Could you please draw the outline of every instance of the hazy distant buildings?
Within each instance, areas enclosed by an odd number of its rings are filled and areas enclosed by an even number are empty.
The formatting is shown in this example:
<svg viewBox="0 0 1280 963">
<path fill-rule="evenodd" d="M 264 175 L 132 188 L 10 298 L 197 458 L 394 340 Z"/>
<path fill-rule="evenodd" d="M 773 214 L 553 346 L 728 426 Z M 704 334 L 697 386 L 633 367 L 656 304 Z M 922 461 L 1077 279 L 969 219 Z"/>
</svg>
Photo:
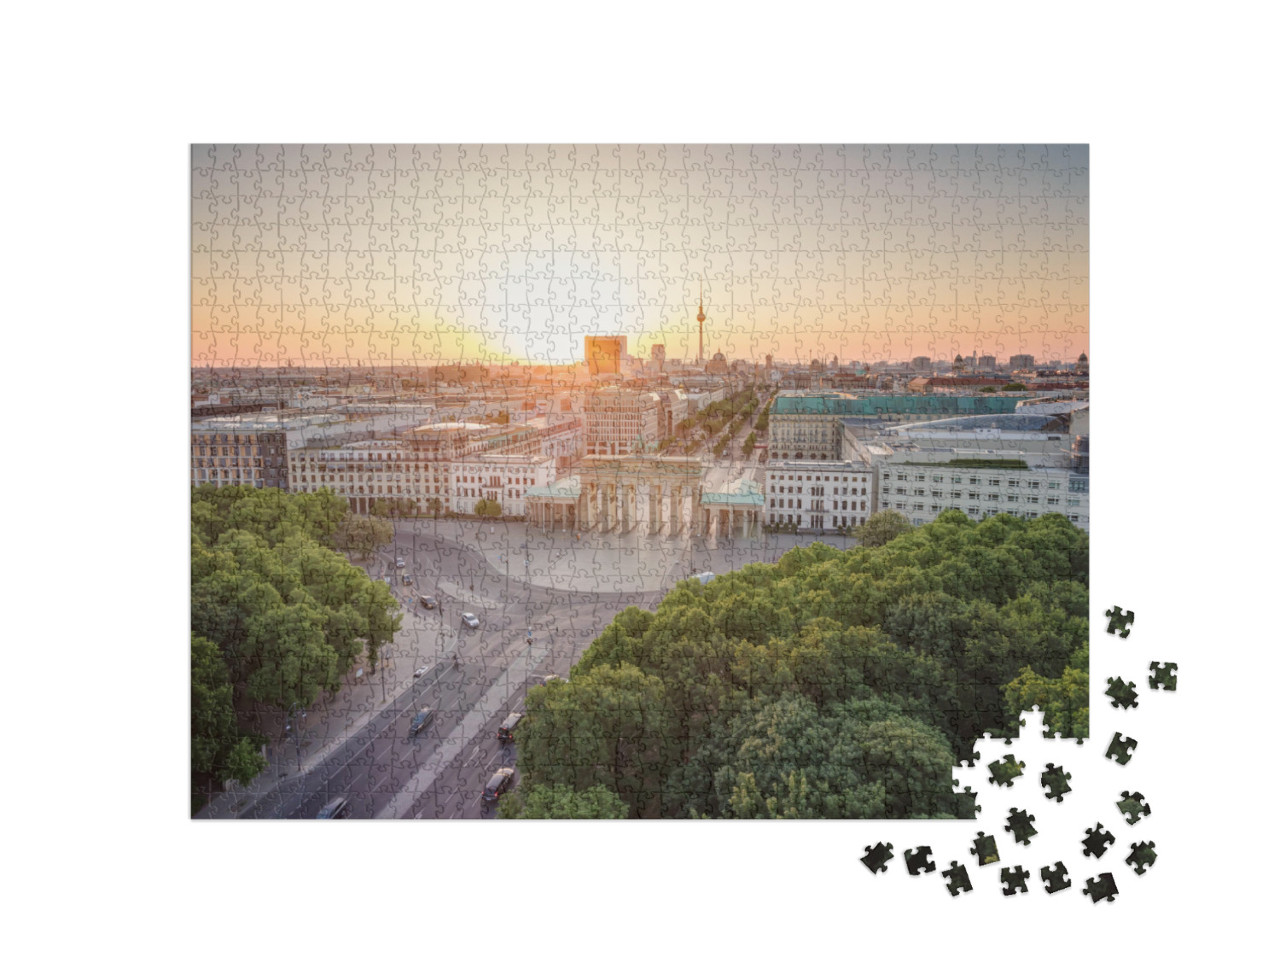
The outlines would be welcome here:
<svg viewBox="0 0 1280 963">
<path fill-rule="evenodd" d="M 1034 356 L 1029 354 L 1017 354 L 1010 357 L 1009 366 L 1012 371 L 1033 370 L 1035 365 Z"/>
<path fill-rule="evenodd" d="M 925 356 L 919 356 L 912 359 L 911 365 L 911 369 L 918 374 L 926 376 L 932 373 L 932 358 Z"/>
<path fill-rule="evenodd" d="M 626 354 L 626 336 L 585 336 L 584 343 L 585 357 L 589 374 L 594 377 L 601 375 L 622 375 L 622 361 Z"/>
<path fill-rule="evenodd" d="M 583 409 L 586 456 L 616 456 L 647 450 L 658 443 L 664 436 L 661 400 L 656 392 L 638 391 L 616 387 L 607 387 L 589 391 Z"/>
</svg>

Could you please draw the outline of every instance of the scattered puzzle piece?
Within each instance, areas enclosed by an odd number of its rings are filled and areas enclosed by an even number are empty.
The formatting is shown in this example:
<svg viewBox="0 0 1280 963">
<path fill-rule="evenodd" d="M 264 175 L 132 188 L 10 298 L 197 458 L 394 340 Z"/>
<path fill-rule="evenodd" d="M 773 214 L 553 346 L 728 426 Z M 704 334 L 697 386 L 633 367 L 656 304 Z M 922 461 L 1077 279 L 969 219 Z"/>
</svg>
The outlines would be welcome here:
<svg viewBox="0 0 1280 963">
<path fill-rule="evenodd" d="M 1150 816 L 1152 807 L 1146 803 L 1142 793 L 1132 793 L 1126 791 L 1121 794 L 1121 800 L 1117 802 L 1117 806 L 1126 816 L 1126 820 L 1130 825 L 1134 825 L 1141 819 L 1143 815 Z"/>
<path fill-rule="evenodd" d="M 1026 810 L 1010 808 L 1005 827 L 1007 831 L 1013 834 L 1016 842 L 1025 845 L 1030 845 L 1030 837 L 1035 835 L 1039 832 L 1032 826 L 1036 816 L 1028 814 Z"/>
<path fill-rule="evenodd" d="M 1169 691 L 1175 691 L 1177 686 L 1176 672 L 1178 668 L 1178 663 L 1165 663 L 1151 662 L 1149 668 L 1152 674 L 1149 678 L 1149 688 L 1154 689 L 1162 688 Z"/>
<path fill-rule="evenodd" d="M 1093 829 L 1086 829 L 1084 838 L 1082 842 L 1084 855 L 1090 855 L 1100 859 L 1105 853 L 1110 845 L 1114 844 L 1115 836 L 1105 829 L 1099 821 Z"/>
<path fill-rule="evenodd" d="M 1105 613 L 1109 620 L 1107 630 L 1108 634 L 1118 634 L 1122 638 L 1127 638 L 1130 632 L 1130 627 L 1134 621 L 1134 613 L 1130 610 L 1121 610 L 1117 605 Z"/>
<path fill-rule="evenodd" d="M 1118 893 L 1112 874 L 1108 873 L 1100 873 L 1098 877 L 1088 879 L 1084 889 L 1085 893 L 1096 903 L 1103 899 L 1112 902 Z"/>
<path fill-rule="evenodd" d="M 1125 737 L 1117 731 L 1113 737 L 1105 754 L 1107 758 L 1112 758 L 1120 765 L 1125 765 L 1130 761 L 1132 753 L 1138 745 L 1137 740 Z"/>
<path fill-rule="evenodd" d="M 869 846 L 863 847 L 866 854 L 861 860 L 873 874 L 879 872 L 887 872 L 887 862 L 893 858 L 893 848 L 891 843 L 878 843 L 873 847 Z"/>
<path fill-rule="evenodd" d="M 970 853 L 976 856 L 980 866 L 1000 861 L 995 837 L 991 837 L 980 831 L 974 841 L 974 846 L 970 849 Z"/>
<path fill-rule="evenodd" d="M 1109 677 L 1106 693 L 1112 700 L 1112 706 L 1126 709 L 1137 706 L 1137 695 L 1134 683 L 1125 681 L 1118 677 Z"/>
<path fill-rule="evenodd" d="M 1125 859 L 1126 864 L 1132 866 L 1136 874 L 1141 875 L 1156 861 L 1157 857 L 1153 842 L 1145 841 L 1131 844 L 1131 854 Z"/>
<path fill-rule="evenodd" d="M 1006 867 L 1001 869 L 1001 880 L 1004 885 L 1003 890 L 1004 895 L 1008 896 L 1013 895 L 1017 892 L 1028 893 L 1027 881 L 1031 873 L 1018 865 L 1012 868 Z"/>
<path fill-rule="evenodd" d="M 1058 860 L 1052 869 L 1047 866 L 1040 868 L 1040 876 L 1045 885 L 1046 892 L 1052 894 L 1071 887 L 1071 882 L 1067 875 L 1068 871 L 1062 862 Z"/>
<path fill-rule="evenodd" d="M 942 871 L 942 876 L 948 880 L 947 889 L 954 898 L 962 891 L 971 891 L 972 887 L 965 867 L 960 865 L 955 861 L 951 861 L 951 869 Z"/>
<path fill-rule="evenodd" d="M 1069 780 L 1072 774 L 1063 772 L 1062 767 L 1049 763 L 1041 778 L 1041 785 L 1048 790 L 1045 794 L 1046 798 L 1053 798 L 1059 803 L 1063 801 L 1063 796 L 1071 791 Z"/>
<path fill-rule="evenodd" d="M 905 851 L 904 856 L 909 874 L 914 876 L 922 873 L 931 873 L 935 871 L 936 867 L 935 863 L 929 858 L 932 854 L 932 847 L 925 846 L 918 849 L 909 849 Z"/>
<path fill-rule="evenodd" d="M 1008 787 L 1013 785 L 1013 780 L 1021 776 L 1025 763 L 1016 760 L 1012 754 L 1006 754 L 1000 762 L 991 763 L 988 767 L 992 773 L 989 782 Z"/>
</svg>

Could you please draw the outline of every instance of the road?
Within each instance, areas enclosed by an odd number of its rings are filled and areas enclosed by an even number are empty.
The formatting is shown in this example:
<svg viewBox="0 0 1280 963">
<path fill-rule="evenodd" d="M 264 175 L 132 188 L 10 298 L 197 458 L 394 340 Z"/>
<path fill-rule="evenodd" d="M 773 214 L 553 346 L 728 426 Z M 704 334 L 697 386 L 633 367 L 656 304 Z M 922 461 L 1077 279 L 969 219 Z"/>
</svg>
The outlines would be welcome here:
<svg viewBox="0 0 1280 963">
<path fill-rule="evenodd" d="M 432 533 L 430 522 L 400 523 L 394 545 L 387 551 L 386 572 L 409 573 L 414 585 L 405 587 L 392 577 L 406 614 L 394 644 L 401 664 L 426 665 L 430 671 L 410 684 L 388 677 L 389 694 L 406 687 L 310 772 L 270 792 L 241 814 L 239 818 L 311 818 L 335 795 L 347 796 L 352 818 L 487 818 L 497 807 L 480 803 L 480 793 L 492 772 L 503 765 L 518 768 L 514 746 L 499 744 L 495 731 L 508 713 L 522 708 L 526 691 L 550 673 L 568 677 L 571 666 L 617 612 L 631 604 L 652 608 L 662 595 L 660 590 L 600 593 L 545 587 L 504 574 L 513 562 L 523 571 L 526 557 L 515 540 L 500 556 L 503 572 L 496 571 L 479 548 L 487 538 L 511 537 L 500 523 L 488 532 L 476 530 L 472 547 Z M 415 737 L 408 735 L 410 721 L 421 707 L 435 710 L 433 723 Z M 482 623 L 477 630 L 460 625 L 463 611 L 474 612 Z M 429 611 L 416 601 L 419 594 L 433 594 L 441 604 Z M 406 568 L 396 571 L 390 559 L 403 557 Z"/>
</svg>

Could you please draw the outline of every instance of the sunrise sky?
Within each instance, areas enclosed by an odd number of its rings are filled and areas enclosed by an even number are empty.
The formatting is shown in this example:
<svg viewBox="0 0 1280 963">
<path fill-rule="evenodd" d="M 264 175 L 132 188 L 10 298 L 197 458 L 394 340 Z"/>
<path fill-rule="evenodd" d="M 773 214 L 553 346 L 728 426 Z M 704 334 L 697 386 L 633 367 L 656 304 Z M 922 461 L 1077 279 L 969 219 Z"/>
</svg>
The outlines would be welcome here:
<svg viewBox="0 0 1280 963">
<path fill-rule="evenodd" d="M 192 149 L 192 360 L 195 365 L 447 363 L 464 360 L 560 364 L 581 361 L 586 334 L 625 334 L 632 354 L 648 356 L 650 344 L 664 343 L 669 358 L 693 359 L 697 353 L 699 283 L 703 281 L 706 351 L 749 360 L 896 360 L 992 353 L 1002 362 L 1017 352 L 1072 361 L 1088 348 L 1088 148 L 1084 146 L 389 146 L 197 146 Z"/>
</svg>

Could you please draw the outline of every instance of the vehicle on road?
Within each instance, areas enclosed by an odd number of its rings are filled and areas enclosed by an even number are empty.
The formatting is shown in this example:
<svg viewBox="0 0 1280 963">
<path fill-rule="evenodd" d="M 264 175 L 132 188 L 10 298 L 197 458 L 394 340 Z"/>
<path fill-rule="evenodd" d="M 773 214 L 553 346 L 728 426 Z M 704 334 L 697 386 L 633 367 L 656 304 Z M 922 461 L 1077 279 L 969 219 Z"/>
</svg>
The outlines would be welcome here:
<svg viewBox="0 0 1280 963">
<path fill-rule="evenodd" d="M 344 819 L 348 817 L 349 813 L 349 805 L 346 796 L 336 796 L 329 800 L 317 815 L 316 819 Z"/>
<path fill-rule="evenodd" d="M 401 581 L 402 585 L 407 586 L 412 585 L 412 578 L 406 574 L 401 574 Z"/>
<path fill-rule="evenodd" d="M 419 596 L 420 604 L 424 607 L 430 610 L 436 608 L 438 604 L 437 600 L 434 596 L 426 595 Z"/>
<path fill-rule="evenodd" d="M 509 788 L 514 775 L 514 768 L 499 768 L 489 779 L 482 793 L 482 800 L 488 802 L 497 801 Z"/>
<path fill-rule="evenodd" d="M 405 562 L 403 558 L 397 557 L 396 560 L 396 568 L 401 569 L 405 567 Z"/>
<path fill-rule="evenodd" d="M 429 709 L 423 709 L 416 714 L 411 723 L 409 731 L 411 736 L 416 736 L 418 733 L 432 722 L 434 713 Z"/>
<path fill-rule="evenodd" d="M 550 674 L 541 678 L 540 685 L 546 686 L 553 681 L 561 680 L 561 676 L 557 674 Z"/>
<path fill-rule="evenodd" d="M 414 678 L 419 678 L 426 674 L 429 670 L 428 666 L 424 665 L 415 670 L 414 674 Z"/>
<path fill-rule="evenodd" d="M 461 617 L 462 624 L 473 629 L 478 629 L 480 625 L 480 622 L 478 618 L 474 613 L 464 612 Z"/>
<path fill-rule="evenodd" d="M 514 741 L 514 731 L 522 719 L 524 714 L 518 712 L 514 712 L 508 715 L 498 730 L 497 737 L 500 742 L 506 743 L 510 743 Z"/>
</svg>

